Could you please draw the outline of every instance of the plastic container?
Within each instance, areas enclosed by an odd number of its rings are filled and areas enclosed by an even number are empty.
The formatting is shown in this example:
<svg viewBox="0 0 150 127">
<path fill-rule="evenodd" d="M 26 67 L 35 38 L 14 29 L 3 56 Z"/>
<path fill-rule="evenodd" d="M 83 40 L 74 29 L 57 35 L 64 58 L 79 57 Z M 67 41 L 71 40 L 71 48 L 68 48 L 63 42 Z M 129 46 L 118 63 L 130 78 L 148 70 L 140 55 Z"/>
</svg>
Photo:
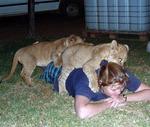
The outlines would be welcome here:
<svg viewBox="0 0 150 127">
<path fill-rule="evenodd" d="M 148 32 L 150 29 L 150 0 L 85 0 L 85 18 L 86 28 L 92 30 L 108 31 L 131 32 Z"/>
</svg>

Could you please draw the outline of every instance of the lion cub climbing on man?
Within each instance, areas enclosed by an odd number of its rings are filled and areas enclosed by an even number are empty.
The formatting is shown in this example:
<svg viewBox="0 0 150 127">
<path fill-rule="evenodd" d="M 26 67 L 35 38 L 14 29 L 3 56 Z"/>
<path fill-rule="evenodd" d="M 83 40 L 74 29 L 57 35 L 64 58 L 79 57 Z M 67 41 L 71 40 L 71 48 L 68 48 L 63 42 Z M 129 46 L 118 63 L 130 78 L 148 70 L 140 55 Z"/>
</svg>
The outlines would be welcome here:
<svg viewBox="0 0 150 127">
<path fill-rule="evenodd" d="M 116 42 L 118 41 L 113 40 L 111 43 L 107 43 L 96 45 L 94 47 L 94 45 L 83 43 L 85 44 L 77 44 L 68 48 L 64 51 L 62 55 L 62 60 L 63 64 L 62 72 L 59 79 L 59 92 L 61 93 L 66 91 L 65 87 L 64 83 L 65 84 L 66 79 L 71 71 L 75 68 L 83 67 L 83 70 L 86 74 L 89 80 L 90 88 L 95 92 L 99 90 L 97 80 L 97 76 L 95 70 L 97 70 L 99 67 L 100 62 L 104 59 L 110 61 L 123 65 L 126 61 L 127 60 L 127 56 L 129 49 L 128 45 L 124 44 L 120 44 Z"/>
<path fill-rule="evenodd" d="M 15 71 L 16 68 L 18 63 L 21 63 L 23 67 L 22 66 L 21 76 L 30 87 L 32 84 L 31 76 L 36 66 L 47 66 L 52 60 L 57 67 L 57 64 L 62 62 L 61 55 L 62 53 L 65 49 L 66 48 L 75 44 L 82 43 L 84 42 L 83 39 L 78 36 L 74 35 L 70 35 L 69 37 L 65 37 L 57 40 L 53 42 L 48 42 L 50 41 L 44 42 L 36 42 L 29 46 L 25 47 L 24 47 L 20 49 L 16 52 L 12 63 L 12 67 L 10 72 L 9 75 L 1 79 L 3 80 L 0 81 L 5 81 L 11 78 L 11 77 Z"/>
</svg>

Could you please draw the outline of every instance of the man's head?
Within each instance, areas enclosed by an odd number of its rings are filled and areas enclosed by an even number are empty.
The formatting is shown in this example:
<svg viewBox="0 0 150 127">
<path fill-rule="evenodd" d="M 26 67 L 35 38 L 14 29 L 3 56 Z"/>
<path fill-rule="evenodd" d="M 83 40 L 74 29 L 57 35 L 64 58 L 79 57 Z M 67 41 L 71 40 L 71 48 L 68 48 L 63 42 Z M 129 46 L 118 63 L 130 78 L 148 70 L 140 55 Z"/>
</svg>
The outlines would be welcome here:
<svg viewBox="0 0 150 127">
<path fill-rule="evenodd" d="M 101 64 L 101 68 L 99 73 L 98 82 L 100 88 L 104 93 L 105 94 L 111 97 L 117 96 L 121 94 L 123 91 L 126 85 L 126 83 L 128 79 L 128 77 L 123 67 L 122 66 L 112 62 L 103 62 L 105 63 Z"/>
</svg>

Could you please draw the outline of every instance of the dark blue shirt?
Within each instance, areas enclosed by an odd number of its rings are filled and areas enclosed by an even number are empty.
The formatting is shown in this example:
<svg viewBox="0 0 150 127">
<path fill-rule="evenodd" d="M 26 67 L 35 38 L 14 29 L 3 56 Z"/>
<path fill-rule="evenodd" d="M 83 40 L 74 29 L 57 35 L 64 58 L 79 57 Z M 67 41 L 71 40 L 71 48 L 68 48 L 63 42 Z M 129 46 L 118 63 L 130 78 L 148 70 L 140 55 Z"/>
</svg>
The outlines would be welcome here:
<svg viewBox="0 0 150 127">
<path fill-rule="evenodd" d="M 95 93 L 90 89 L 89 85 L 89 81 L 85 73 L 84 73 L 82 68 L 77 68 L 79 69 L 75 69 L 71 72 L 66 81 L 66 88 L 70 96 L 76 97 L 74 96 L 79 95 L 81 95 L 87 97 L 88 99 L 92 101 L 96 101 L 107 98 L 107 96 L 101 92 L 100 91 Z M 137 90 L 139 87 L 141 83 L 141 81 L 135 76 L 130 72 L 128 70 L 127 73 L 129 77 L 129 79 L 127 83 L 127 87 L 126 87 L 129 91 L 133 91 L 133 92 Z"/>
</svg>

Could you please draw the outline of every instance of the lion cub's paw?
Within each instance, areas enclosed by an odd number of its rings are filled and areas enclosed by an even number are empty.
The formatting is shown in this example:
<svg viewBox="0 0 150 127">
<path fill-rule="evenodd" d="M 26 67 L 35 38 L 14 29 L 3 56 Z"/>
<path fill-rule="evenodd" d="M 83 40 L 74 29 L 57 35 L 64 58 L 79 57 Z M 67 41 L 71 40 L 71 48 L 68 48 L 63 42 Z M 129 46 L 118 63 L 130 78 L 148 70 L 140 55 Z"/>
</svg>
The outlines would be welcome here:
<svg viewBox="0 0 150 127">
<path fill-rule="evenodd" d="M 93 87 L 92 85 L 91 90 L 94 92 L 98 92 L 99 91 L 99 87 L 95 86 Z"/>
<path fill-rule="evenodd" d="M 96 81 L 98 80 L 92 80 L 90 84 L 89 85 L 89 86 L 93 92 L 98 92 L 99 90 L 98 83 Z"/>
</svg>

